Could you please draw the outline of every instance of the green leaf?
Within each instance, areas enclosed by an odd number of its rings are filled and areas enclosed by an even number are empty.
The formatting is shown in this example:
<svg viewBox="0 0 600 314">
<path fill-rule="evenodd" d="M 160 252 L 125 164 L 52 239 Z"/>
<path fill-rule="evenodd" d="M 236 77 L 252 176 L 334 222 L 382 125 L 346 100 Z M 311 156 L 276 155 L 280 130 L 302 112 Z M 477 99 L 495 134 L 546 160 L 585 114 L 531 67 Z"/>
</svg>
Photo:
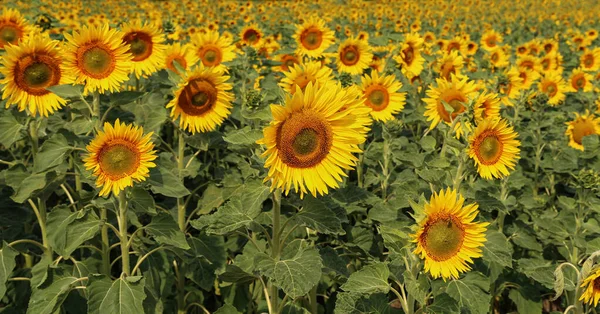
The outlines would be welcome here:
<svg viewBox="0 0 600 314">
<path fill-rule="evenodd" d="M 192 237 L 188 238 L 188 242 L 191 249 L 196 258 L 203 257 L 211 263 L 217 268 L 221 268 L 225 266 L 227 259 L 227 252 L 226 252 L 224 240 L 222 236 L 212 236 L 202 233 L 196 237 Z"/>
<path fill-rule="evenodd" d="M 381 262 L 377 262 L 372 264 L 367 265 L 356 272 L 351 274 L 347 282 L 342 285 L 340 288 L 347 292 L 353 292 L 365 294 L 380 293 L 388 293 L 390 289 L 388 282 L 388 278 L 390 274 L 387 264 Z"/>
<path fill-rule="evenodd" d="M 446 293 L 455 300 L 457 301 L 460 307 L 468 309 L 474 314 L 481 313 L 488 313 L 490 296 L 486 293 L 489 286 L 489 281 L 479 273 L 470 272 L 463 278 L 459 280 L 452 280 L 447 284 Z"/>
<path fill-rule="evenodd" d="M 263 137 L 263 132 L 260 130 L 253 129 L 247 126 L 242 129 L 239 129 L 228 132 L 223 138 L 224 141 L 230 144 L 237 145 L 256 145 L 256 141 Z"/>
<path fill-rule="evenodd" d="M 62 98 L 78 98 L 82 97 L 83 89 L 83 85 L 77 85 L 65 84 L 61 85 L 56 85 L 45 88 L 58 96 Z"/>
<path fill-rule="evenodd" d="M 0 298 L 1 300 L 6 292 L 6 283 L 13 270 L 16 265 L 15 257 L 19 255 L 19 252 L 11 248 L 7 243 L 3 241 L 3 245 L 0 251 Z"/>
<path fill-rule="evenodd" d="M 549 289 L 553 289 L 554 283 L 554 274 L 555 266 L 551 263 L 553 262 L 542 259 L 534 258 L 524 258 L 517 260 L 518 270 L 524 274 L 528 277 L 542 284 Z"/>
<path fill-rule="evenodd" d="M 348 260 L 339 255 L 333 248 L 327 246 L 320 249 L 319 250 L 322 260 L 325 271 L 332 271 L 342 276 L 347 278 L 350 274 L 347 268 Z"/>
<path fill-rule="evenodd" d="M 144 95 L 140 101 L 130 103 L 126 105 L 122 105 L 121 108 L 134 114 L 136 124 L 143 126 L 145 132 L 153 132 L 158 135 L 161 127 L 167 119 L 168 116 L 166 106 L 166 100 L 163 94 L 158 92 L 153 92 Z"/>
<path fill-rule="evenodd" d="M 431 151 L 435 150 L 436 146 L 436 141 L 434 137 L 430 136 L 424 136 L 420 141 L 421 147 L 426 151 Z"/>
<path fill-rule="evenodd" d="M 315 230 L 320 233 L 329 234 L 338 234 L 342 235 L 346 232 L 342 229 L 341 222 L 333 211 L 325 206 L 323 202 L 318 199 L 309 196 L 304 199 L 302 210 L 292 217 L 298 224 L 303 225 Z"/>
<path fill-rule="evenodd" d="M 17 141 L 23 138 L 23 134 L 20 132 L 26 127 L 20 123 L 15 117 L 12 111 L 2 109 L 3 112 L 0 116 L 0 144 L 7 148 Z"/>
<path fill-rule="evenodd" d="M 65 160 L 68 153 L 73 151 L 64 135 L 57 133 L 49 139 L 44 142 L 34 160 L 34 173 L 39 173 L 62 164 Z"/>
<path fill-rule="evenodd" d="M 509 298 L 516 304 L 518 313 L 537 314 L 542 314 L 542 303 L 539 293 L 531 291 L 530 294 L 539 294 L 536 296 L 534 296 L 534 299 L 527 295 L 526 291 L 521 290 L 523 289 L 511 289 L 508 294 Z"/>
<path fill-rule="evenodd" d="M 219 279 L 224 282 L 239 283 L 243 283 L 252 282 L 258 278 L 253 275 L 246 272 L 238 266 L 231 264 L 227 264 L 224 273 L 219 274 Z"/>
<path fill-rule="evenodd" d="M 183 249 L 189 249 L 190 247 L 187 242 L 184 233 L 180 231 L 179 227 L 171 215 L 163 212 L 153 217 L 151 221 L 144 229 L 155 238 L 157 242 L 161 244 L 170 245 Z"/>
<path fill-rule="evenodd" d="M 215 310 L 214 314 L 237 314 L 239 313 L 235 307 L 229 304 L 226 304 L 224 305 L 216 311 Z"/>
<path fill-rule="evenodd" d="M 507 238 L 503 234 L 498 231 L 489 229 L 487 232 L 485 245 L 483 249 L 483 259 L 489 262 L 501 264 L 504 267 L 512 268 L 512 247 L 509 242 Z"/>
<path fill-rule="evenodd" d="M 47 254 L 44 254 L 41 260 L 35 265 L 33 267 L 31 271 L 32 275 L 30 282 L 32 289 L 38 288 L 45 282 L 48 277 L 48 269 L 53 261 L 51 257 Z"/>
<path fill-rule="evenodd" d="M 179 178 L 174 174 L 168 170 L 161 167 L 156 167 L 151 169 L 150 170 L 150 175 L 148 179 L 148 183 L 150 184 L 152 192 L 156 193 L 161 194 L 168 197 L 180 198 L 186 196 L 190 194 L 189 190 L 184 186 Z"/>
<path fill-rule="evenodd" d="M 457 302 L 446 293 L 443 293 L 436 296 L 435 297 L 432 303 L 426 306 L 424 312 L 430 314 L 456 314 L 460 313 L 460 308 Z"/>
<path fill-rule="evenodd" d="M 98 233 L 101 223 L 96 213 L 88 208 L 73 212 L 66 206 L 57 206 L 48 215 L 47 225 L 48 229 L 48 239 L 52 247 L 55 251 L 66 259 L 68 259 L 74 250 L 86 241 L 92 238 Z"/>
<path fill-rule="evenodd" d="M 131 206 L 133 211 L 139 214 L 144 214 L 157 215 L 156 208 L 154 199 L 147 191 L 140 187 L 135 187 L 130 189 L 130 193 L 129 198 Z"/>
<path fill-rule="evenodd" d="M 44 283 L 40 288 L 32 290 L 32 294 L 29 303 L 27 311 L 28 314 L 55 314 L 58 309 L 67 297 L 74 284 L 80 280 L 76 277 L 71 276 L 61 277 L 54 273 L 51 273 L 51 278 Z"/>
<path fill-rule="evenodd" d="M 310 289 L 317 285 L 321 277 L 322 260 L 317 250 L 313 248 L 303 249 L 297 250 L 293 256 L 289 256 L 291 252 L 289 247 L 285 248 L 281 260 L 275 260 L 263 253 L 258 254 L 255 260 L 261 273 L 273 280 L 274 284 L 282 289 L 288 295 L 293 299 L 304 295 L 308 293 Z"/>
<path fill-rule="evenodd" d="M 418 279 L 409 271 L 405 271 L 403 275 L 404 281 L 408 294 L 412 296 L 416 301 L 423 305 L 427 304 L 427 297 L 430 287 L 429 282 L 425 276 L 421 275 Z"/>
<path fill-rule="evenodd" d="M 145 314 L 142 304 L 146 296 L 144 291 L 145 279 L 139 276 L 133 277 L 122 278 L 112 281 L 104 275 L 99 276 L 90 276 L 90 283 L 87 288 L 89 294 L 88 299 L 88 314 Z"/>
<path fill-rule="evenodd" d="M 10 197 L 17 203 L 23 203 L 32 196 L 32 194 L 41 190 L 46 186 L 47 180 L 51 173 L 37 173 L 29 176 L 21 182 L 20 186 L 16 189 L 14 195 Z"/>
</svg>

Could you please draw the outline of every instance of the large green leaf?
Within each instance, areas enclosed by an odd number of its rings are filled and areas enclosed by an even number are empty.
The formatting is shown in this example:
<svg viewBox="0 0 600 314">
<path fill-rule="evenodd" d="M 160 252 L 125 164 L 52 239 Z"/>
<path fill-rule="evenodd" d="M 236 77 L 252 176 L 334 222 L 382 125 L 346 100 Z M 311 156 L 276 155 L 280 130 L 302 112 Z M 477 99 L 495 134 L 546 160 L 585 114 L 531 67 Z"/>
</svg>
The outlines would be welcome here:
<svg viewBox="0 0 600 314">
<path fill-rule="evenodd" d="M 504 267 L 512 268 L 512 247 L 510 243 L 507 238 L 503 234 L 498 231 L 489 229 L 486 234 L 486 240 L 487 240 L 483 249 L 483 259 L 491 263 L 497 263 Z"/>
<path fill-rule="evenodd" d="M 89 294 L 88 299 L 88 314 L 145 314 L 142 304 L 147 295 L 144 293 L 145 279 L 138 276 L 132 277 L 122 278 L 112 281 L 104 275 L 100 276 L 91 276 L 87 290 Z"/>
<path fill-rule="evenodd" d="M 65 258 L 69 258 L 72 252 L 76 250 L 79 246 L 96 235 L 100 228 L 101 222 L 96 213 L 88 208 L 73 212 L 66 206 L 57 206 L 49 213 L 47 222 L 48 232 L 48 238 L 53 249 L 59 254 Z"/>
<path fill-rule="evenodd" d="M 14 143 L 24 137 L 21 131 L 26 127 L 19 123 L 11 111 L 3 109 L 0 115 L 0 144 L 8 148 Z"/>
<path fill-rule="evenodd" d="M 255 145 L 257 140 L 261 139 L 263 137 L 263 133 L 261 130 L 251 129 L 248 125 L 246 128 L 231 131 L 226 134 L 223 138 L 225 142 L 235 145 Z"/>
<path fill-rule="evenodd" d="M 276 260 L 263 253 L 258 254 L 255 261 L 261 273 L 273 280 L 274 284 L 282 289 L 288 295 L 293 299 L 304 295 L 308 293 L 310 289 L 317 285 L 321 277 L 322 260 L 317 250 L 313 248 L 295 248 L 292 246 L 285 249 L 280 260 Z"/>
<path fill-rule="evenodd" d="M 170 214 L 165 213 L 161 212 L 161 213 L 153 217 L 150 223 L 143 228 L 155 238 L 158 243 L 162 244 L 171 245 L 183 249 L 188 249 L 190 248 L 185 238 L 185 234 L 180 230 L 178 225 Z"/>
<path fill-rule="evenodd" d="M 135 187 L 130 190 L 129 198 L 132 210 L 139 214 L 144 214 L 157 215 L 156 208 L 154 199 L 149 192 L 140 187 Z"/>
<path fill-rule="evenodd" d="M 150 175 L 148 179 L 148 183 L 150 184 L 152 192 L 164 195 L 170 197 L 178 198 L 183 197 L 190 194 L 189 190 L 185 187 L 179 178 L 174 174 L 168 170 L 161 167 L 155 167 L 150 170 Z"/>
<path fill-rule="evenodd" d="M 39 173 L 62 164 L 65 160 L 67 155 L 72 149 L 69 144 L 65 136 L 59 133 L 54 135 L 49 139 L 44 142 L 34 160 L 34 173 Z"/>
<path fill-rule="evenodd" d="M 302 210 L 295 215 L 293 219 L 300 225 L 304 225 L 320 233 L 331 234 L 345 234 L 345 231 L 342 229 L 341 222 L 333 211 L 325 206 L 325 204 L 318 199 L 311 197 L 306 197 L 304 200 Z"/>
<path fill-rule="evenodd" d="M 538 314 L 542 314 L 542 301 L 539 295 L 539 292 L 534 289 L 511 289 L 508 294 L 509 298 L 514 302 L 517 307 L 517 313 Z"/>
<path fill-rule="evenodd" d="M 80 281 L 77 277 L 71 276 L 65 276 L 59 275 L 60 271 L 56 272 L 53 271 L 49 273 L 49 278 L 38 288 L 32 289 L 32 294 L 29 303 L 27 311 L 28 314 L 55 314 L 63 302 L 64 302 L 73 286 Z"/>
<path fill-rule="evenodd" d="M 0 298 L 1 300 L 6 292 L 6 283 L 15 266 L 16 266 L 15 258 L 19 253 L 19 252 L 11 248 L 7 243 L 3 241 L 3 245 L 0 251 Z"/>
<path fill-rule="evenodd" d="M 380 293 L 388 293 L 390 289 L 390 285 L 388 283 L 388 278 L 390 274 L 387 264 L 381 262 L 377 262 L 366 266 L 365 266 L 358 271 L 351 274 L 347 282 L 342 285 L 340 288 L 347 292 L 352 292 L 364 294 Z"/>
<path fill-rule="evenodd" d="M 447 284 L 446 293 L 455 300 L 456 300 L 461 308 L 465 308 L 469 310 L 474 314 L 482 313 L 488 313 L 490 296 L 487 292 L 489 285 L 489 280 L 478 273 L 470 272 L 463 278 L 459 280 L 452 280 Z"/>
<path fill-rule="evenodd" d="M 237 311 L 237 310 L 234 306 L 229 304 L 226 304 L 224 305 L 216 311 L 215 310 L 214 314 L 236 314 L 241 313 Z"/>
</svg>

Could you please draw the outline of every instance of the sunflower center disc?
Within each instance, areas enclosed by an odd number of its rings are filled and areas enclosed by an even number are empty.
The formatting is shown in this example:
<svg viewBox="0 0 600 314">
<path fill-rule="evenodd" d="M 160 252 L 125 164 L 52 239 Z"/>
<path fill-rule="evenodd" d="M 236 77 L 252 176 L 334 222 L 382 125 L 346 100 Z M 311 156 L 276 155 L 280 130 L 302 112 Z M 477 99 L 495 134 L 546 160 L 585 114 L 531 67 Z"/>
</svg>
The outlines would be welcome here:
<svg viewBox="0 0 600 314">
<path fill-rule="evenodd" d="M 83 65 L 84 69 L 90 73 L 97 75 L 101 75 L 105 74 L 111 68 L 112 58 L 110 53 L 104 49 L 99 47 L 93 47 L 83 53 Z"/>
<path fill-rule="evenodd" d="M 347 51 L 349 52 L 346 52 L 344 56 L 345 60 L 352 62 L 353 61 L 356 59 L 356 53 L 352 51 Z"/>
<path fill-rule="evenodd" d="M 257 36 L 259 36 L 257 32 L 253 30 L 250 30 L 246 32 L 244 36 L 245 39 L 252 44 L 258 41 L 259 37 Z"/>
<path fill-rule="evenodd" d="M 217 59 L 217 53 L 213 50 L 209 50 L 204 54 L 204 58 L 207 62 L 212 63 Z"/>
<path fill-rule="evenodd" d="M 311 46 L 313 46 L 317 44 L 319 39 L 317 33 L 313 31 L 314 32 L 309 32 L 306 37 L 306 42 Z"/>
<path fill-rule="evenodd" d="M 549 95 L 549 96 L 553 96 L 555 95 L 557 91 L 556 87 L 554 83 L 553 83 L 549 85 L 548 85 L 546 89 L 546 90 Z"/>
<path fill-rule="evenodd" d="M 499 58 L 498 54 L 497 53 L 493 53 L 491 57 L 491 59 L 493 62 L 497 62 Z"/>
<path fill-rule="evenodd" d="M 387 94 L 385 91 L 381 90 L 374 90 L 369 94 L 368 99 L 368 100 L 370 107 L 376 111 L 381 110 L 385 108 L 387 104 Z"/>
<path fill-rule="evenodd" d="M 576 87 L 579 89 L 583 88 L 585 85 L 585 80 L 581 77 L 577 79 L 575 83 L 576 83 Z"/>
<path fill-rule="evenodd" d="M 51 79 L 53 73 L 51 68 L 46 64 L 42 62 L 36 62 L 27 67 L 24 71 L 24 80 L 27 86 L 34 88 L 45 86 Z"/>
<path fill-rule="evenodd" d="M 495 162 L 501 153 L 502 143 L 494 136 L 486 136 L 481 142 L 479 149 L 479 154 L 484 162 Z"/>
<path fill-rule="evenodd" d="M 192 105 L 198 107 L 202 107 L 206 105 L 209 100 L 209 96 L 207 93 L 203 92 L 200 92 L 198 93 L 192 97 Z"/>
<path fill-rule="evenodd" d="M 304 47 L 310 50 L 316 49 L 320 47 L 321 44 L 323 39 L 322 36 L 322 32 L 316 28 L 312 27 L 303 32 L 300 37 L 300 40 Z"/>
<path fill-rule="evenodd" d="M 575 125 L 573 131 L 573 139 L 576 143 L 581 144 L 582 144 L 583 137 L 590 135 L 595 134 L 595 130 L 593 125 L 591 123 L 581 122 L 576 124 Z"/>
<path fill-rule="evenodd" d="M 592 55 L 586 55 L 586 57 L 584 59 L 584 64 L 588 67 L 592 67 L 594 62 L 594 59 Z"/>
<path fill-rule="evenodd" d="M 122 144 L 114 144 L 102 150 L 99 156 L 99 163 L 102 171 L 112 178 L 119 179 L 135 171 L 139 162 L 137 154 L 129 146 Z"/>
<path fill-rule="evenodd" d="M 0 39 L 5 42 L 10 43 L 14 43 L 18 38 L 18 31 L 14 28 L 9 26 L 5 26 L 5 27 L 0 28 Z"/>
<path fill-rule="evenodd" d="M 595 279 L 593 283 L 593 287 L 595 292 L 600 292 L 600 277 L 599 277 Z"/>
<path fill-rule="evenodd" d="M 407 49 L 403 50 L 405 62 L 410 65 L 414 58 L 414 52 L 412 47 L 408 47 Z"/>
<path fill-rule="evenodd" d="M 147 43 L 141 39 L 139 38 L 135 38 L 130 44 L 130 49 L 131 53 L 137 56 L 142 54 L 145 53 L 145 52 L 147 48 Z"/>
<path fill-rule="evenodd" d="M 317 149 L 318 145 L 318 135 L 316 131 L 312 129 L 304 129 L 297 134 L 292 144 L 292 148 L 297 155 L 304 156 L 308 155 L 312 153 Z"/>
<path fill-rule="evenodd" d="M 464 231 L 461 226 L 455 223 L 451 217 L 443 217 L 445 218 L 440 218 L 425 227 L 424 246 L 427 253 L 431 258 L 437 261 L 445 261 L 456 255 L 462 246 L 464 239 Z"/>
</svg>

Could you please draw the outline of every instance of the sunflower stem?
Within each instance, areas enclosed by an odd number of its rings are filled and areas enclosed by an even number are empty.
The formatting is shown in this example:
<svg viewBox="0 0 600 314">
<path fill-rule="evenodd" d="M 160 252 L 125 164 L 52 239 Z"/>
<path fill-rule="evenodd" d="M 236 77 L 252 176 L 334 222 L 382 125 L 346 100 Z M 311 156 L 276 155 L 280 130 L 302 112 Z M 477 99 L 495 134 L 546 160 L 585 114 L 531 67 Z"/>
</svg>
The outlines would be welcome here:
<svg viewBox="0 0 600 314">
<path fill-rule="evenodd" d="M 107 209 L 104 207 L 100 209 L 100 218 L 104 223 L 101 227 L 101 239 L 102 249 L 101 247 L 102 255 L 102 270 L 104 275 L 110 276 L 111 263 L 110 258 L 110 244 L 108 236 L 108 227 L 106 223 L 107 221 Z"/>
<path fill-rule="evenodd" d="M 358 163 L 356 167 L 357 173 L 357 184 L 359 188 L 364 188 L 363 176 L 364 172 L 363 166 L 364 160 L 365 151 L 365 147 L 364 143 L 359 146 L 362 152 L 360 154 Z"/>
<path fill-rule="evenodd" d="M 390 154 L 389 143 L 389 134 L 384 123 L 382 126 L 383 146 L 383 159 L 382 170 L 383 180 L 381 184 L 382 186 L 382 198 L 385 202 L 387 198 L 388 181 L 390 176 L 389 161 Z"/>
<path fill-rule="evenodd" d="M 185 169 L 184 165 L 185 149 L 185 140 L 183 131 L 180 128 L 178 138 L 178 155 L 177 159 L 178 163 L 178 174 L 181 182 L 183 183 L 184 176 L 183 175 L 183 170 Z M 186 211 L 185 202 L 184 198 L 177 198 L 178 208 L 178 224 L 181 231 L 185 233 L 186 221 Z"/>
<path fill-rule="evenodd" d="M 271 247 L 272 258 L 276 261 L 278 261 L 280 257 L 280 226 L 281 204 L 281 191 L 277 188 L 272 195 L 273 206 L 272 237 L 272 249 Z M 276 312 L 278 308 L 278 294 L 279 296 L 278 289 L 271 280 L 270 284 L 271 286 L 271 300 L 272 310 L 273 308 Z"/>
<path fill-rule="evenodd" d="M 119 203 L 119 214 L 118 219 L 121 249 L 122 269 L 122 274 L 126 276 L 130 276 L 129 250 L 128 244 L 127 223 L 127 202 L 126 189 L 119 193 L 118 197 Z"/>
<path fill-rule="evenodd" d="M 453 188 L 458 192 L 463 179 L 463 174 L 464 170 L 465 162 L 464 156 L 460 156 L 457 170 L 456 175 L 453 181 Z"/>
<path fill-rule="evenodd" d="M 38 134 L 39 124 L 37 120 L 31 120 L 30 124 L 29 125 L 30 129 L 29 131 L 31 139 L 32 145 L 32 150 L 31 150 L 34 161 L 35 163 L 35 158 L 38 152 L 39 148 L 39 139 Z"/>
<path fill-rule="evenodd" d="M 44 199 L 38 198 L 38 205 L 36 206 L 34 202 L 30 199 L 28 200 L 38 220 L 38 224 L 39 224 L 42 237 L 42 243 L 45 248 L 45 254 L 52 259 L 52 249 L 49 244 L 47 235 L 46 220 L 46 203 Z"/>
<path fill-rule="evenodd" d="M 93 110 L 92 114 L 95 121 L 95 126 L 96 130 L 99 130 L 101 125 L 99 124 L 101 123 L 100 118 L 100 97 L 99 90 L 98 92 L 97 90 L 93 92 L 93 97 L 92 106 Z"/>
</svg>

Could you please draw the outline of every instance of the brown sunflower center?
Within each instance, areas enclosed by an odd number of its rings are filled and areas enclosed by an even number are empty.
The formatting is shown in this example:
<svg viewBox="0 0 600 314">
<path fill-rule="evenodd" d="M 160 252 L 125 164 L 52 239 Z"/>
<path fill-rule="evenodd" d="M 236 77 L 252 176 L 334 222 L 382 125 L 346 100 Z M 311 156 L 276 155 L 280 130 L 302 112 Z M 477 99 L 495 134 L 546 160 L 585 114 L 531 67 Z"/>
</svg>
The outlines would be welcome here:
<svg viewBox="0 0 600 314">
<path fill-rule="evenodd" d="M 526 53 L 527 49 L 526 47 L 518 47 L 517 51 L 522 54 Z"/>
<path fill-rule="evenodd" d="M 412 63 L 414 59 L 414 50 L 410 45 L 409 47 L 403 50 L 404 60 L 408 66 L 409 65 L 412 64 Z"/>
<path fill-rule="evenodd" d="M 600 277 L 596 278 L 593 282 L 593 287 L 595 293 L 600 292 Z"/>
<path fill-rule="evenodd" d="M 174 63 L 177 62 L 181 68 L 186 69 L 187 67 L 187 63 L 184 57 L 182 56 L 172 56 L 167 59 L 167 60 L 166 64 L 168 69 L 178 74 L 180 74 L 176 67 Z"/>
<path fill-rule="evenodd" d="M 450 52 L 454 50 L 460 50 L 460 44 L 457 42 L 452 42 L 450 43 L 449 43 L 447 47 L 447 51 Z"/>
<path fill-rule="evenodd" d="M 257 31 L 253 29 L 250 29 L 245 32 L 243 36 L 244 40 L 250 43 L 250 44 L 254 44 L 260 40 L 260 33 Z"/>
<path fill-rule="evenodd" d="M 572 84 L 573 88 L 577 89 L 577 90 L 581 89 L 586 85 L 586 81 L 584 77 L 581 75 L 579 75 L 573 78 Z"/>
<path fill-rule="evenodd" d="M 549 97 L 551 97 L 555 96 L 558 90 L 556 84 L 557 83 L 551 82 L 544 87 L 544 91 L 548 94 Z"/>
<path fill-rule="evenodd" d="M 594 64 L 594 56 L 591 54 L 586 54 L 583 59 L 583 62 L 586 67 L 592 67 Z"/>
<path fill-rule="evenodd" d="M 313 113 L 305 112 L 296 112 L 280 125 L 276 137 L 277 147 L 280 152 L 283 163 L 294 168 L 307 168 L 316 165 L 326 158 L 331 148 L 333 140 L 333 135 L 331 126 L 320 117 Z"/>
<path fill-rule="evenodd" d="M 300 41 L 301 43 L 304 47 L 305 48 L 309 50 L 313 50 L 318 48 L 321 46 L 323 39 L 323 34 L 320 30 L 315 27 L 312 27 L 302 32 L 300 36 Z"/>
<path fill-rule="evenodd" d="M 499 56 L 497 52 L 494 52 L 491 57 L 491 59 L 493 62 L 497 62 L 499 60 Z"/>
<path fill-rule="evenodd" d="M 595 129 L 593 123 L 583 120 L 578 120 L 580 121 L 576 122 L 573 128 L 573 141 L 581 145 L 584 137 L 590 135 L 595 134 Z"/>
<path fill-rule="evenodd" d="M 442 65 L 441 70 L 441 76 L 447 79 L 450 79 L 451 74 L 456 74 L 456 70 L 452 62 L 446 62 Z"/>
<path fill-rule="evenodd" d="M 453 109 L 452 113 L 449 113 L 443 103 L 439 100 L 438 107 L 438 111 L 444 121 L 449 123 L 458 116 L 458 115 L 466 110 L 466 108 L 464 104 L 467 100 L 465 96 L 458 91 L 451 91 L 450 94 L 445 97 L 441 98 Z"/>
<path fill-rule="evenodd" d="M 140 154 L 133 144 L 121 139 L 117 140 L 113 140 L 113 142 L 108 144 L 99 152 L 98 161 L 101 169 L 103 173 L 113 180 L 117 180 L 125 177 L 135 172 L 139 166 L 140 162 Z"/>
<path fill-rule="evenodd" d="M 152 53 L 153 45 L 152 39 L 150 35 L 146 33 L 142 32 L 132 32 L 125 35 L 123 39 L 129 46 L 129 51 L 133 56 L 133 61 L 138 62 L 142 61 L 150 57 Z"/>
<path fill-rule="evenodd" d="M 6 44 L 8 43 L 15 44 L 17 43 L 18 39 L 20 39 L 22 35 L 22 31 L 18 28 L 12 25 L 5 25 L 0 27 L 0 47 L 2 47 Z"/>
<path fill-rule="evenodd" d="M 549 59 L 546 58 L 542 60 L 542 63 L 541 61 L 544 70 L 548 70 L 549 69 L 551 64 Z"/>
<path fill-rule="evenodd" d="M 357 47 L 353 45 L 349 45 L 349 46 L 343 48 L 340 54 L 340 58 L 343 64 L 349 66 L 355 65 L 359 61 L 360 55 L 359 51 Z"/>
<path fill-rule="evenodd" d="M 503 144 L 501 142 L 497 137 L 493 136 L 487 136 L 480 142 L 478 150 L 480 156 L 482 161 L 495 163 L 495 161 L 499 158 L 502 153 Z"/>
<path fill-rule="evenodd" d="M 533 70 L 534 68 L 534 64 L 533 62 L 529 60 L 524 60 L 526 61 L 521 62 L 520 66 L 528 69 Z"/>
<path fill-rule="evenodd" d="M 216 104 L 218 92 L 212 83 L 203 79 L 197 79 L 189 82 L 179 96 L 178 101 L 178 106 L 187 114 L 193 116 L 200 116 L 208 111 Z"/>
<path fill-rule="evenodd" d="M 389 96 L 388 92 L 386 88 L 382 86 L 374 86 L 372 90 L 368 94 L 366 101 L 367 106 L 371 107 L 375 111 L 380 111 L 384 109 L 388 106 L 389 100 Z"/>
<path fill-rule="evenodd" d="M 102 46 L 96 45 L 96 43 L 91 43 L 89 46 L 80 48 L 78 54 L 78 58 L 80 68 L 85 75 L 98 79 L 107 78 L 114 70 L 116 61 L 111 51 Z"/>
<path fill-rule="evenodd" d="M 421 242 L 428 256 L 436 261 L 445 261 L 455 256 L 461 250 L 465 236 L 465 231 L 463 226 L 457 218 L 450 214 L 442 214 L 431 219 L 425 224 L 423 233 L 421 237 Z"/>
<path fill-rule="evenodd" d="M 486 39 L 486 43 L 488 47 L 495 47 L 496 45 L 496 38 L 494 37 L 489 37 Z"/>
<path fill-rule="evenodd" d="M 545 46 L 544 44 L 544 50 L 547 52 L 545 53 L 550 53 L 553 49 L 553 45 L 551 44 L 546 44 Z"/>
<path fill-rule="evenodd" d="M 51 56 L 40 53 L 40 54 L 25 56 L 17 62 L 17 71 L 15 71 L 15 81 L 18 87 L 30 94 L 38 96 L 44 95 L 50 92 L 45 88 L 59 83 L 61 76 L 61 72 L 58 60 Z"/>
</svg>

